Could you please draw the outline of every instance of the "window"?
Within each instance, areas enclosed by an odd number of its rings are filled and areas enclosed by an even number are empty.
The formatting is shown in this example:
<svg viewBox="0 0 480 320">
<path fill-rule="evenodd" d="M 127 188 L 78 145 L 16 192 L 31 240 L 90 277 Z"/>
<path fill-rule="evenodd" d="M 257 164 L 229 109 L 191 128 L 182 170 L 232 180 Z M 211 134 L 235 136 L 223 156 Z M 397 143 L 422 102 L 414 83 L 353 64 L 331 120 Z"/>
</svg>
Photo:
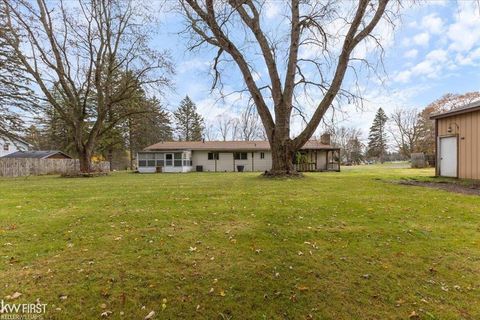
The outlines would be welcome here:
<svg viewBox="0 0 480 320">
<path fill-rule="evenodd" d="M 172 166 L 173 164 L 173 154 L 166 154 L 165 157 L 165 166 Z"/>
<path fill-rule="evenodd" d="M 182 167 L 182 153 L 175 153 L 174 156 L 174 166 L 177 167 Z"/>
<path fill-rule="evenodd" d="M 234 154 L 234 159 L 237 160 L 247 160 L 247 153 L 245 152 L 237 152 L 235 153 Z"/>
<path fill-rule="evenodd" d="M 3 147 L 4 152 L 5 151 L 9 151 L 9 148 L 10 144 L 9 143 L 5 143 Z"/>
<path fill-rule="evenodd" d="M 264 159 L 265 158 L 265 154 L 266 153 L 262 152 L 260 154 L 260 159 Z"/>
<path fill-rule="evenodd" d="M 212 152 L 208 153 L 208 160 L 219 160 L 219 153 L 215 153 Z"/>
<path fill-rule="evenodd" d="M 146 167 L 147 165 L 147 164 L 146 160 L 139 160 L 138 163 L 139 167 Z"/>
</svg>

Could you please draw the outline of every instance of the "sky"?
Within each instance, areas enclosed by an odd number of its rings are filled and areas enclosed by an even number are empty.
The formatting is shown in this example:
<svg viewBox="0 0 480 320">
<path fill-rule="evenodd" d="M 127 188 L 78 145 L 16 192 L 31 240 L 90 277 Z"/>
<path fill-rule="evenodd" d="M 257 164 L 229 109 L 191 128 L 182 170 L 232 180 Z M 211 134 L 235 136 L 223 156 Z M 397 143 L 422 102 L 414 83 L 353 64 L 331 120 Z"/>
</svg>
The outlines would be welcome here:
<svg viewBox="0 0 480 320">
<path fill-rule="evenodd" d="M 340 126 L 360 128 L 366 137 L 375 113 L 380 106 L 389 114 L 396 108 L 422 108 L 436 99 L 447 93 L 461 93 L 480 90 L 480 12 L 474 1 L 451 1 L 431 0 L 419 4 L 407 3 L 394 30 L 385 24 L 377 26 L 375 32 L 381 39 L 385 52 L 384 60 L 385 71 L 378 77 L 370 75 L 364 76 L 359 83 L 365 103 L 362 111 L 349 104 L 341 106 L 345 114 L 338 118 Z M 210 92 L 211 79 L 208 75 L 211 65 L 212 51 L 207 49 L 191 52 L 187 50 L 187 39 L 179 34 L 183 27 L 182 18 L 174 12 L 164 13 L 159 33 L 153 37 L 153 45 L 158 48 L 169 50 L 176 67 L 176 73 L 174 77 L 175 90 L 167 93 L 165 102 L 168 109 L 174 110 L 185 95 L 189 95 L 197 105 L 199 111 L 208 123 L 215 123 L 218 116 L 224 113 L 233 116 L 241 112 L 245 100 L 233 95 L 225 101 L 218 100 L 218 96 Z M 271 1 L 265 15 L 265 24 L 273 24 L 281 18 L 282 1 Z M 237 90 L 242 84 L 238 69 L 233 65 L 225 71 L 229 77 L 225 92 Z M 302 129 L 301 119 L 295 121 L 292 127 L 293 135 Z M 365 55 L 361 47 L 354 54 Z M 260 80 L 266 74 L 255 74 Z"/>
</svg>

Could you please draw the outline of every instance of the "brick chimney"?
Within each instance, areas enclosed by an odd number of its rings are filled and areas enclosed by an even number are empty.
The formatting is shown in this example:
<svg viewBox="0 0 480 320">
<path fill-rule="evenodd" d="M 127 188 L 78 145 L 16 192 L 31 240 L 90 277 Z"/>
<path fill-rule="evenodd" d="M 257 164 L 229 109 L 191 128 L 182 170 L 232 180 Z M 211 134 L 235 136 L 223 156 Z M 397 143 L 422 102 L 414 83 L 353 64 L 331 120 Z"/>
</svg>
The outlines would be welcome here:
<svg viewBox="0 0 480 320">
<path fill-rule="evenodd" d="M 322 134 L 320 138 L 320 142 L 323 144 L 330 145 L 331 141 L 331 135 L 327 133 L 323 133 L 325 134 Z"/>
</svg>

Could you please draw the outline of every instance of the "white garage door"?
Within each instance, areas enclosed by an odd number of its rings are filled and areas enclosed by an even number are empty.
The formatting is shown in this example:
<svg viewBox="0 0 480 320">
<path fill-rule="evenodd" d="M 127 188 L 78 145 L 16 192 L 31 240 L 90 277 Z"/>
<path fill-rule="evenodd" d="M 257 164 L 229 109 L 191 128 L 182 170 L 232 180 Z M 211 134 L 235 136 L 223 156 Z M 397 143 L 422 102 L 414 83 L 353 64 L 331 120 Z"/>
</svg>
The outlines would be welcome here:
<svg viewBox="0 0 480 320">
<path fill-rule="evenodd" d="M 457 177 L 457 137 L 444 137 L 440 139 L 440 175 L 447 177 Z"/>
</svg>

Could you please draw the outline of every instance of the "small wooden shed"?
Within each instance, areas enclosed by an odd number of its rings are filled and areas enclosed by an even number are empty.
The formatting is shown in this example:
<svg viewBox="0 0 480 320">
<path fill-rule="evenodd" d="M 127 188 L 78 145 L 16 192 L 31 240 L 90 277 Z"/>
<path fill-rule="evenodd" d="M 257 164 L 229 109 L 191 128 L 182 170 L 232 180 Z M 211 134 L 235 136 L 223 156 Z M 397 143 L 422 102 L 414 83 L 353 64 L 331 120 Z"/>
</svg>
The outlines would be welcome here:
<svg viewBox="0 0 480 320">
<path fill-rule="evenodd" d="M 480 101 L 478 101 L 450 111 L 432 115 L 431 119 L 435 120 L 436 136 L 436 154 L 437 158 L 436 165 L 436 176 L 453 177 L 467 179 L 480 179 Z"/>
</svg>

